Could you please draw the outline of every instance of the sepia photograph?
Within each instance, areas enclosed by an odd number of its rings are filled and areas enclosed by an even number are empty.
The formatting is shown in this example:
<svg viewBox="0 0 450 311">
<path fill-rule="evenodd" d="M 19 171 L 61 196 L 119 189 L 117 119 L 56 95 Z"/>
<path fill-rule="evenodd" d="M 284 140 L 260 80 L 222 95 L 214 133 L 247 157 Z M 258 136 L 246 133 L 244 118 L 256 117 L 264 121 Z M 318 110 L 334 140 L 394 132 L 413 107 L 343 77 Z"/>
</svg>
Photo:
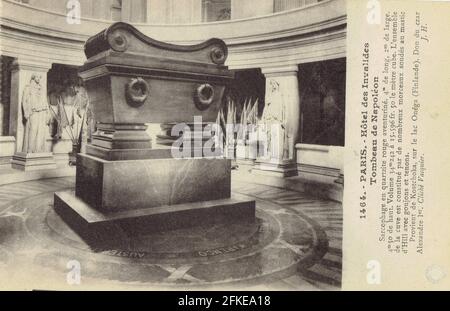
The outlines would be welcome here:
<svg viewBox="0 0 450 311">
<path fill-rule="evenodd" d="M 449 1 L 355 0 L 0 0 L 0 290 L 47 291 L 115 290 L 180 292 L 178 306 L 249 305 L 271 307 L 271 294 L 256 296 L 222 296 L 225 302 L 204 296 L 197 302 L 189 292 L 224 291 L 304 292 L 308 291 L 339 292 L 355 290 L 450 290 L 449 160 L 449 106 Z"/>
<path fill-rule="evenodd" d="M 110 0 L 90 1 L 32 0 L 24 1 L 2 0 L 1 14 L 0 197 L 0 268 L 8 280 L 1 287 L 53 289 L 77 287 L 98 289 L 193 290 L 235 289 L 252 290 L 340 290 L 342 274 L 343 188 L 344 184 L 343 157 L 345 121 L 346 58 L 346 3 L 342 0 L 267 0 L 255 2 L 248 0 Z"/>
</svg>

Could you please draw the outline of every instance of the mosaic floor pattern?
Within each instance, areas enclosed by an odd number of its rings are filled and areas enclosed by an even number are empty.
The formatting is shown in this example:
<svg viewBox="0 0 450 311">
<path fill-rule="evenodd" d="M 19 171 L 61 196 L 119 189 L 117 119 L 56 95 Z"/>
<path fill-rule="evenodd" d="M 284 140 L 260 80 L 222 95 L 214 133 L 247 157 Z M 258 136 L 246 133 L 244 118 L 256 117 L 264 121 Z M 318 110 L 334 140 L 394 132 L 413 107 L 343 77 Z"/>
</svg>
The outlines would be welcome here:
<svg viewBox="0 0 450 311">
<path fill-rule="evenodd" d="M 256 199 L 256 222 L 249 224 L 210 225 L 206 218 L 204 225 L 198 227 L 132 237 L 105 249 L 91 248 L 53 212 L 53 192 L 74 187 L 74 177 L 40 180 L 0 186 L 0 267 L 10 278 L 14 278 L 14 272 L 24 267 L 32 273 L 65 283 L 68 270 L 67 262 L 78 260 L 83 285 L 107 284 L 135 289 L 201 289 L 332 290 L 340 288 L 342 264 L 342 205 L 336 202 L 311 198 L 299 192 L 256 184 L 246 184 L 233 180 L 232 187 L 234 193 Z"/>
</svg>

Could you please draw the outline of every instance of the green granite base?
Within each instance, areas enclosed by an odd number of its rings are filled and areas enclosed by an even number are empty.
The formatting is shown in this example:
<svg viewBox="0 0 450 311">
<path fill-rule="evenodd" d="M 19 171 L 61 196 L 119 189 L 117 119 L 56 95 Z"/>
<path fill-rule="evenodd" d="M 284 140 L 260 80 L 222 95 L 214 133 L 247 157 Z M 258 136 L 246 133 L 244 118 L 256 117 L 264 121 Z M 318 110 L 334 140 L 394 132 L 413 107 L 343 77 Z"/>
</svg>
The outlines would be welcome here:
<svg viewBox="0 0 450 311">
<path fill-rule="evenodd" d="M 88 242 L 95 243 L 103 246 L 107 245 L 108 241 L 122 240 L 134 235 L 160 231 L 170 230 L 199 225 L 222 223 L 255 222 L 255 201 L 242 199 L 234 197 L 224 199 L 157 207 L 106 213 L 97 210 L 76 196 L 73 191 L 55 192 L 54 199 L 54 206 L 56 213 L 84 239 Z"/>
</svg>

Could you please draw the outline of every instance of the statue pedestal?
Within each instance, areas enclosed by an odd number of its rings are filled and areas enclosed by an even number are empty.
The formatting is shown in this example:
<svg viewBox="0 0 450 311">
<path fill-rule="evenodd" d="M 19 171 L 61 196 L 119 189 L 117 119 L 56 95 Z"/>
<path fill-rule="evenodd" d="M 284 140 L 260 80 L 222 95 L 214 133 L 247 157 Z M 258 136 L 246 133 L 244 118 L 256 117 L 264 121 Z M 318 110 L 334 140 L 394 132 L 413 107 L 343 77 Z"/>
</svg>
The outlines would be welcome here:
<svg viewBox="0 0 450 311">
<path fill-rule="evenodd" d="M 273 161 L 256 160 L 255 166 L 252 170 L 252 173 L 271 176 L 282 177 L 289 177 L 298 175 L 297 163 L 292 161 L 272 160 Z"/>
<path fill-rule="evenodd" d="M 11 162 L 12 168 L 21 170 L 25 171 L 29 171 L 45 169 L 56 169 L 57 167 L 52 153 L 34 153 L 16 152 L 13 156 Z"/>
</svg>

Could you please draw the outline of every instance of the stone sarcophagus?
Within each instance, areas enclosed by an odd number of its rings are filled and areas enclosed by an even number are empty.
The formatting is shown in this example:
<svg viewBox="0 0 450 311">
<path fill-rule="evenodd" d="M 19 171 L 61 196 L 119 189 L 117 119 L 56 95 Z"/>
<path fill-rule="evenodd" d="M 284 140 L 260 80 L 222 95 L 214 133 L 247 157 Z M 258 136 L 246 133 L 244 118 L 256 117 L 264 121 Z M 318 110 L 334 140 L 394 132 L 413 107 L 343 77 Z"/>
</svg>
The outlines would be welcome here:
<svg viewBox="0 0 450 311">
<path fill-rule="evenodd" d="M 86 62 L 79 73 L 85 83 L 97 123 L 97 130 L 85 153 L 77 156 L 76 191 L 55 193 L 55 208 L 58 214 L 82 234 L 90 236 L 110 235 L 114 232 L 128 232 L 169 229 L 209 222 L 246 220 L 253 221 L 255 212 L 255 202 L 231 197 L 231 165 L 228 159 L 205 157 L 202 153 L 182 158 L 174 158 L 170 147 L 180 134 L 173 135 L 171 128 L 180 122 L 195 133 L 192 137 L 201 136 L 201 141 L 208 139 L 203 136 L 203 127 L 215 120 L 223 99 L 225 90 L 233 75 L 224 64 L 227 57 L 227 47 L 221 39 L 211 39 L 198 45 L 184 46 L 159 42 L 144 35 L 132 26 L 124 23 L 115 23 L 100 33 L 90 38 L 85 45 Z M 162 131 L 153 142 L 147 133 L 147 123 L 160 123 Z M 201 120 L 201 124 L 194 124 L 194 117 Z M 191 149 L 203 147 L 202 143 Z"/>
<path fill-rule="evenodd" d="M 118 159 L 147 158 L 158 153 L 151 151 L 152 142 L 146 132 L 145 123 L 169 124 L 182 122 L 189 123 L 193 122 L 193 116 L 201 116 L 204 123 L 215 120 L 221 103 L 226 85 L 234 77 L 224 64 L 227 56 L 227 47 L 221 39 L 211 39 L 195 46 L 181 46 L 159 42 L 144 35 L 130 25 L 123 23 L 117 23 L 86 41 L 85 52 L 88 59 L 79 72 L 85 82 L 98 124 L 98 129 L 89 152 L 105 159 Z"/>
</svg>

